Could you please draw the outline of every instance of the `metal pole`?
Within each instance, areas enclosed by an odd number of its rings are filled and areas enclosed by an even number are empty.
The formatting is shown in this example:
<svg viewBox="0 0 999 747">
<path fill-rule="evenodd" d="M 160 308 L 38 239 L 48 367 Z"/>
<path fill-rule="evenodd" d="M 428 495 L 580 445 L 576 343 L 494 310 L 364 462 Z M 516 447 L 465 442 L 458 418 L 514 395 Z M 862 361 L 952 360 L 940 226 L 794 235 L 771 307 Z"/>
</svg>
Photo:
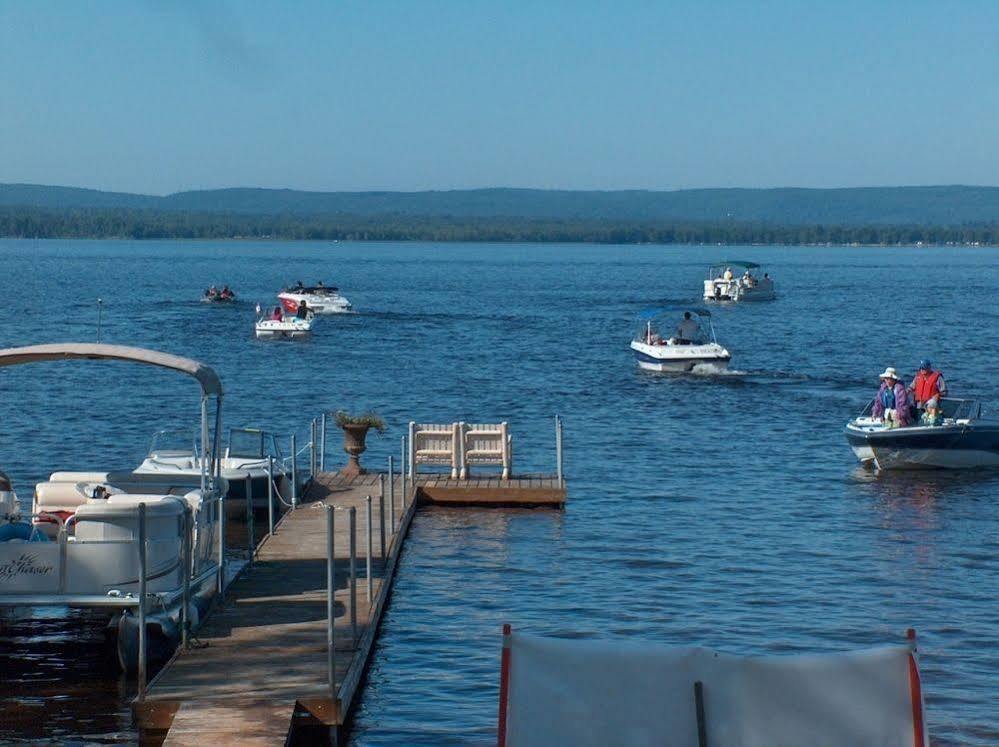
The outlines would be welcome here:
<svg viewBox="0 0 999 747">
<path fill-rule="evenodd" d="M 389 455 L 388 458 L 388 497 L 389 505 L 390 527 L 390 532 L 395 534 L 395 513 L 394 490 L 394 475 L 393 456 Z"/>
<path fill-rule="evenodd" d="M 357 642 L 357 589 L 356 566 L 356 507 L 352 505 L 349 509 L 349 558 L 350 600 L 351 607 L 350 614 L 350 618 L 353 644 L 356 646 Z"/>
<path fill-rule="evenodd" d="M 370 607 L 373 599 L 372 559 L 373 549 L 373 522 L 372 499 L 372 495 L 367 495 L 365 500 L 366 514 L 366 569 L 367 591 L 367 600 Z"/>
<path fill-rule="evenodd" d="M 310 479 L 314 479 L 317 471 L 318 457 L 317 430 L 318 432 L 317 421 L 314 417 L 311 422 L 310 441 Z"/>
<path fill-rule="evenodd" d="M 143 700 L 145 696 L 147 671 L 146 666 L 147 641 L 146 626 L 147 562 L 146 539 L 147 534 L 146 517 L 146 503 L 139 503 L 138 510 L 139 575 L 138 634 L 138 660 L 137 664 L 138 686 L 138 700 Z"/>
<path fill-rule="evenodd" d="M 325 466 L 327 447 L 327 413 L 323 412 L 321 420 L 321 440 L 320 463 L 320 471 L 325 471 Z"/>
<path fill-rule="evenodd" d="M 218 554 L 218 578 L 217 589 L 219 594 L 223 594 L 225 579 L 225 519 L 226 505 L 220 493 L 215 498 L 216 502 L 219 531 Z"/>
<path fill-rule="evenodd" d="M 185 650 L 188 646 L 188 638 L 190 626 L 189 612 L 190 598 L 190 582 L 192 567 L 192 550 L 191 546 L 192 528 L 192 509 L 188 507 L 184 510 L 183 529 L 184 533 L 183 542 L 183 586 L 181 620 L 181 645 Z"/>
<path fill-rule="evenodd" d="M 254 526 L 252 486 L 252 482 L 251 478 L 248 474 L 245 479 L 246 508 L 247 510 L 247 559 L 252 561 L 254 549 Z"/>
<path fill-rule="evenodd" d="M 297 468 L 297 443 L 296 436 L 293 432 L 291 436 L 292 475 L 292 509 L 294 510 L 297 505 L 298 475 Z"/>
<path fill-rule="evenodd" d="M 334 548 L 334 506 L 325 505 L 327 524 L 327 656 L 328 684 L 331 697 L 335 699 L 336 695 L 335 640 L 334 626 L 335 604 L 335 571 Z"/>
<path fill-rule="evenodd" d="M 385 492 L 384 475 L 379 475 L 379 485 L 380 489 L 379 500 L 380 547 L 380 554 L 383 562 L 386 558 L 386 535 Z"/>
<path fill-rule="evenodd" d="M 97 334 L 97 343 L 101 343 L 102 337 L 102 318 L 103 302 L 102 298 L 97 298 L 98 311 Z"/>
<path fill-rule="evenodd" d="M 563 468 L 563 456 L 562 423 L 560 416 L 556 414 L 555 419 L 556 454 L 557 466 L 557 474 L 558 482 L 560 487 L 564 485 Z"/>
<path fill-rule="evenodd" d="M 274 485 L 273 462 L 273 455 L 268 455 L 268 489 L 267 493 L 268 509 L 268 535 L 272 535 L 274 531 Z"/>
<path fill-rule="evenodd" d="M 400 468 L 402 495 L 401 499 L 402 515 L 405 517 L 407 496 L 407 481 L 406 458 L 407 447 L 406 442 L 406 436 L 401 436 L 401 455 Z"/>
</svg>

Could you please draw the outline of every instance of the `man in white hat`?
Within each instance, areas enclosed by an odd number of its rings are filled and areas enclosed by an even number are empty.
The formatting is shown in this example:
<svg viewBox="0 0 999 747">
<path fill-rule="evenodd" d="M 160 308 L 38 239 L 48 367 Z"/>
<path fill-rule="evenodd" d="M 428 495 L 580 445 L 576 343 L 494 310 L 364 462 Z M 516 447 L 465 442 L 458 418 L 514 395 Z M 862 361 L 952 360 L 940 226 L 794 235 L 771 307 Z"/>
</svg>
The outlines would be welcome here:
<svg viewBox="0 0 999 747">
<path fill-rule="evenodd" d="M 909 405 L 907 391 L 894 367 L 888 367 L 880 376 L 881 383 L 872 408 L 872 416 L 883 420 L 887 428 L 909 426 Z"/>
</svg>

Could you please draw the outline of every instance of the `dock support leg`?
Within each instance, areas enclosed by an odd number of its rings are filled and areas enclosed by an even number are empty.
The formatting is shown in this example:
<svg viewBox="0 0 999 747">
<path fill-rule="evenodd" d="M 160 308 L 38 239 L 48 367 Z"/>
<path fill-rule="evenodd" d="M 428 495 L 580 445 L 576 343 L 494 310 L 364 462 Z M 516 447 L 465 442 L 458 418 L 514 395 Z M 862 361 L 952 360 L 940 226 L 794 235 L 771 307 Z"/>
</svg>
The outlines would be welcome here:
<svg viewBox="0 0 999 747">
<path fill-rule="evenodd" d="M 407 497 L 407 480 L 406 457 L 407 452 L 406 441 L 406 436 L 401 437 L 401 459 L 400 464 L 401 486 L 402 491 L 401 502 L 402 515 L 405 517 Z"/>
<path fill-rule="evenodd" d="M 317 419 L 313 418 L 311 422 L 310 439 L 310 467 L 309 480 L 314 479 L 317 471 L 318 457 L 318 451 L 317 436 L 318 428 Z"/>
<path fill-rule="evenodd" d="M 291 436 L 292 483 L 291 487 L 292 511 L 297 507 L 298 479 L 297 458 L 297 449 L 296 436 L 293 432 Z"/>
<path fill-rule="evenodd" d="M 327 537 L 327 654 L 328 684 L 331 699 L 336 699 L 335 639 L 335 575 L 334 534 L 335 530 L 334 507 L 326 503 Z"/>
<path fill-rule="evenodd" d="M 252 562 L 254 551 L 254 526 L 253 505 L 252 482 L 251 478 L 248 474 L 245 479 L 246 504 L 247 516 L 247 559 Z"/>
<path fill-rule="evenodd" d="M 325 471 L 325 464 L 327 448 L 327 413 L 323 411 L 321 419 L 321 429 L 320 448 L 319 467 L 320 471 Z"/>
<path fill-rule="evenodd" d="M 215 497 L 217 509 L 218 528 L 218 577 L 217 590 L 220 596 L 224 592 L 225 584 L 225 521 L 226 503 L 221 494 Z"/>
<path fill-rule="evenodd" d="M 379 475 L 379 485 L 380 489 L 379 498 L 379 513 L 380 535 L 380 555 L 383 562 L 385 561 L 387 552 L 386 543 L 386 525 L 385 502 L 385 486 L 384 475 Z"/>
<path fill-rule="evenodd" d="M 372 560 L 373 548 L 373 526 L 372 495 L 367 495 L 365 500 L 366 514 L 366 528 L 367 532 L 366 541 L 366 570 L 367 592 L 367 601 L 370 608 L 373 598 Z"/>
<path fill-rule="evenodd" d="M 349 586 L 351 610 L 350 617 L 352 636 L 352 645 L 357 646 L 357 586 L 356 563 L 357 537 L 356 506 L 351 506 L 348 511 L 349 521 Z"/>
<path fill-rule="evenodd" d="M 388 455 L 388 496 L 389 506 L 390 528 L 390 533 L 394 534 L 396 530 L 395 513 L 394 488 L 394 472 L 393 455 Z"/>
<path fill-rule="evenodd" d="M 147 648 L 146 615 L 147 571 L 147 542 L 146 503 L 138 503 L 138 547 L 139 563 L 138 592 L 139 596 L 138 605 L 138 660 L 137 664 L 138 696 L 139 701 L 144 700 L 146 694 L 147 676 L 146 662 Z"/>
<path fill-rule="evenodd" d="M 557 476 L 558 482 L 560 487 L 564 487 L 563 460 L 563 435 L 562 420 L 560 416 L 556 414 L 555 419 L 556 460 Z"/>
</svg>

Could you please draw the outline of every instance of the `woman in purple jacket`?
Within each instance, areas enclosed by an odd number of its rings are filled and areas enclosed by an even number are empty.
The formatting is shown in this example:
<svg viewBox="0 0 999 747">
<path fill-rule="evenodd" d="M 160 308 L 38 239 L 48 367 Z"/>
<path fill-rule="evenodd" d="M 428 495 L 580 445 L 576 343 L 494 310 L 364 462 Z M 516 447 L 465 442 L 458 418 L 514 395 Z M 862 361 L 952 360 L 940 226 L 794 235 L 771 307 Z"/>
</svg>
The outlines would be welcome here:
<svg viewBox="0 0 999 747">
<path fill-rule="evenodd" d="M 901 381 L 894 367 L 888 367 L 880 377 L 881 385 L 873 403 L 872 412 L 873 417 L 882 419 L 887 427 L 904 427 L 910 424 L 910 410 L 907 391 L 905 386 Z"/>
</svg>

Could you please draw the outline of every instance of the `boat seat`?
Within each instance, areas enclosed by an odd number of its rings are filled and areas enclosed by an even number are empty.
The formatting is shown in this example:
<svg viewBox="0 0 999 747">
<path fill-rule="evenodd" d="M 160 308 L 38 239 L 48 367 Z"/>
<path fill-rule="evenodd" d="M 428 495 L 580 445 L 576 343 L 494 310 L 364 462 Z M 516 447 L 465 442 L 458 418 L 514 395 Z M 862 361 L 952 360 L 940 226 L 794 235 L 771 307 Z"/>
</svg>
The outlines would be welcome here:
<svg viewBox="0 0 999 747">
<path fill-rule="evenodd" d="M 81 488 L 88 483 L 74 482 L 63 482 L 44 482 L 36 484 L 34 506 L 36 511 L 65 511 L 72 512 L 78 507 L 86 503 L 92 492 L 88 494 Z"/>
</svg>

